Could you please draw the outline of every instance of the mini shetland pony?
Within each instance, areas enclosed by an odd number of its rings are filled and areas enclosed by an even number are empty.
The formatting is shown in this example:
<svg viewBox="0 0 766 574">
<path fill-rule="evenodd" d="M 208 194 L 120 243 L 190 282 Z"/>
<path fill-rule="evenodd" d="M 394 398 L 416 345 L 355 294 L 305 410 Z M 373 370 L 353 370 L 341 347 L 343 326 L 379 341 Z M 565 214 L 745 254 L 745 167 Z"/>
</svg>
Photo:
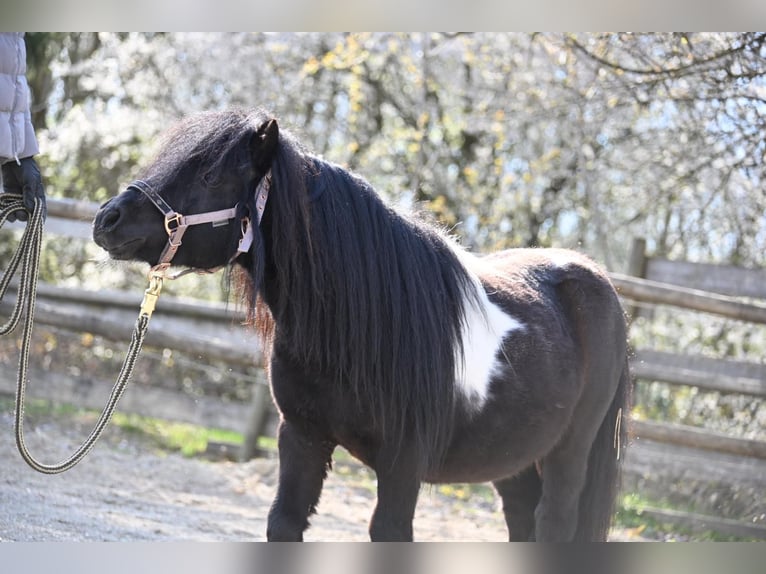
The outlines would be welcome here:
<svg viewBox="0 0 766 574">
<path fill-rule="evenodd" d="M 267 539 L 300 541 L 319 500 L 334 448 L 340 444 L 377 473 L 377 503 L 368 529 L 372 540 L 411 540 L 413 517 L 421 482 L 492 482 L 501 498 L 510 540 L 566 541 L 606 539 L 619 480 L 619 449 L 625 439 L 625 425 L 619 425 L 629 399 L 625 320 L 618 298 L 605 273 L 586 257 L 567 250 L 515 249 L 479 257 L 468 253 L 434 227 L 387 207 L 365 180 L 309 153 L 263 111 L 233 111 L 192 115 L 170 131 L 158 156 L 135 184 L 102 206 L 94 222 L 94 239 L 116 259 L 135 259 L 157 264 L 168 241 L 168 213 L 193 214 L 230 209 L 225 221 L 189 227 L 172 263 L 192 268 L 208 269 L 229 264 L 246 279 L 245 292 L 253 321 L 268 342 L 271 392 L 281 415 L 279 431 L 279 485 L 268 519 Z"/>
</svg>

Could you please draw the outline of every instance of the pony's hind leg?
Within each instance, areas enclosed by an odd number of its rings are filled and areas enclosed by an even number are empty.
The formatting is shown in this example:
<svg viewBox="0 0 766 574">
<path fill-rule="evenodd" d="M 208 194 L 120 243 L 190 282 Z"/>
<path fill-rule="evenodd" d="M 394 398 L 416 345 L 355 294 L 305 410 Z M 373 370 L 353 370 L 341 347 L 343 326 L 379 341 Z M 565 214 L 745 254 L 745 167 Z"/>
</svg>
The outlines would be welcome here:
<svg viewBox="0 0 766 574">
<path fill-rule="evenodd" d="M 623 391 L 615 393 L 614 389 L 604 390 L 591 386 L 583 394 L 572 416 L 570 425 L 556 446 L 542 459 L 542 495 L 535 513 L 536 541 L 605 541 L 607 536 L 618 476 L 616 459 L 615 436 L 616 417 L 624 402 Z M 620 389 L 628 380 L 626 371 L 620 376 L 615 376 L 610 373 L 599 373 L 599 380 L 620 380 Z M 597 392 L 602 392 L 602 396 L 594 397 Z"/>
<path fill-rule="evenodd" d="M 323 483 L 330 465 L 334 444 L 305 434 L 286 420 L 280 424 L 278 438 L 279 462 L 279 478 L 277 494 L 268 515 L 267 536 L 268 541 L 303 541 L 303 532 L 309 527 L 308 517 L 315 512 L 320 496 Z"/>
<path fill-rule="evenodd" d="M 535 510 L 539 502 L 542 490 L 541 479 L 536 466 L 532 465 L 518 475 L 492 482 L 502 501 L 502 507 L 509 534 L 509 541 L 535 541 Z"/>
<path fill-rule="evenodd" d="M 579 498 L 585 484 L 588 450 L 574 450 L 559 449 L 543 460 L 542 487 L 542 494 L 535 512 L 535 539 L 540 542 L 569 542 L 573 540 L 577 527 Z"/>
<path fill-rule="evenodd" d="M 593 509 L 580 507 L 580 498 L 587 483 L 589 458 L 596 437 L 602 425 L 610 432 L 609 421 L 604 419 L 607 406 L 593 404 L 594 401 L 581 401 L 571 419 L 578 422 L 570 426 L 554 449 L 542 459 L 542 495 L 535 513 L 536 540 L 542 542 L 566 542 L 573 541 L 577 531 L 580 512 L 590 513 Z"/>
</svg>

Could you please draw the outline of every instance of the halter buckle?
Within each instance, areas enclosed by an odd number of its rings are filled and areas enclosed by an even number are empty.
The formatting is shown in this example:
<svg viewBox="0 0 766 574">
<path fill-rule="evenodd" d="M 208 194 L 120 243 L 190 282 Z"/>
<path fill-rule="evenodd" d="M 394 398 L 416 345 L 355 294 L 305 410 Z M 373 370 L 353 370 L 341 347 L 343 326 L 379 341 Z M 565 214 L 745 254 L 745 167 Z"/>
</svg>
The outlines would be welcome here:
<svg viewBox="0 0 766 574">
<path fill-rule="evenodd" d="M 183 215 L 175 212 L 172 212 L 165 215 L 165 229 L 169 237 L 172 237 L 175 232 L 181 227 L 183 226 Z"/>
<path fill-rule="evenodd" d="M 232 258 L 232 260 L 242 253 L 247 253 L 250 249 L 253 243 L 254 236 L 250 218 L 246 217 L 241 220 L 241 234 L 237 251 Z"/>
</svg>

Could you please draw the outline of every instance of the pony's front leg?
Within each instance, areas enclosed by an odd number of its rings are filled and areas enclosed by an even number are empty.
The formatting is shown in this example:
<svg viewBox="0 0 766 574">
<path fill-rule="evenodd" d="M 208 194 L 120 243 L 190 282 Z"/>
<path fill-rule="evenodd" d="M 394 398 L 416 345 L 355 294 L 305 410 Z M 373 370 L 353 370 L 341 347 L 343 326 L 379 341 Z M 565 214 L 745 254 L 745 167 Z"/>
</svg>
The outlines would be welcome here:
<svg viewBox="0 0 766 574">
<path fill-rule="evenodd" d="M 283 420 L 279 428 L 278 439 L 279 461 L 279 482 L 276 496 L 268 515 L 267 536 L 268 541 L 303 541 L 303 532 L 309 527 L 308 517 L 316 511 L 324 480 L 326 478 L 335 444 L 317 437 Z"/>
<path fill-rule="evenodd" d="M 541 478 L 534 464 L 515 476 L 492 482 L 502 501 L 502 506 L 509 534 L 509 541 L 535 541 L 535 510 L 540 499 L 542 488 Z"/>
<path fill-rule="evenodd" d="M 372 541 L 413 541 L 413 520 L 420 487 L 420 481 L 411 465 L 403 464 L 397 466 L 388 470 L 377 470 L 377 503 L 369 527 L 369 534 Z M 383 468 L 388 469 L 387 464 Z"/>
</svg>

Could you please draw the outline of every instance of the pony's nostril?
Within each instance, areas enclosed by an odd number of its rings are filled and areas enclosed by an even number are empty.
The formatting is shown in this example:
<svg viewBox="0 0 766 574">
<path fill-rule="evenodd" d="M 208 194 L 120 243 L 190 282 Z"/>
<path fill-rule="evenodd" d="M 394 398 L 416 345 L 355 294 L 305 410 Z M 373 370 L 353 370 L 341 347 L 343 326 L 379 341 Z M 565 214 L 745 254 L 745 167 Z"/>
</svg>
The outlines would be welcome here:
<svg viewBox="0 0 766 574">
<path fill-rule="evenodd" d="M 103 229 L 111 229 L 116 226 L 121 218 L 121 214 L 120 210 L 114 208 L 110 208 L 105 211 L 102 215 L 101 221 L 101 225 Z"/>
</svg>

